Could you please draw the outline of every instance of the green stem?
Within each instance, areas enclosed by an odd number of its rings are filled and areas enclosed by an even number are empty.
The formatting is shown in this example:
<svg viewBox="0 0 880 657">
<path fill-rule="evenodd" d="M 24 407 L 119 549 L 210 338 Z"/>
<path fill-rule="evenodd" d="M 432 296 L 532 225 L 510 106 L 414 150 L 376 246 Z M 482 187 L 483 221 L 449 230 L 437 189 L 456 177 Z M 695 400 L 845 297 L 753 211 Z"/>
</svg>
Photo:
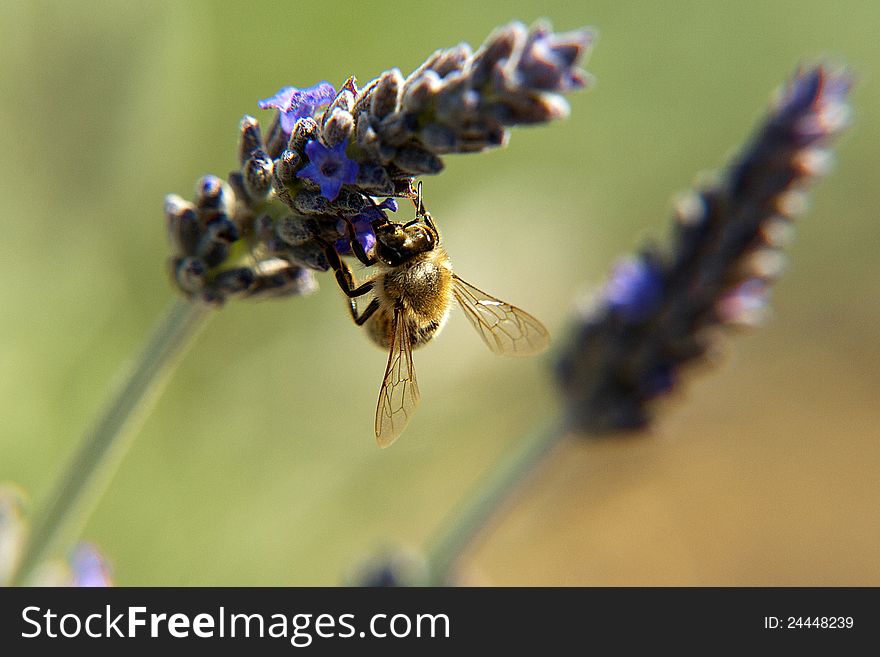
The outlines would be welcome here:
<svg viewBox="0 0 880 657">
<path fill-rule="evenodd" d="M 36 520 L 21 562 L 13 579 L 13 585 L 26 583 L 42 563 L 57 554 L 67 542 L 79 534 L 129 447 L 138 427 L 154 404 L 179 359 L 210 315 L 210 310 L 202 305 L 177 299 L 157 325 L 148 344 L 120 388 L 110 400 L 92 429 L 84 437 L 80 447 L 64 472 L 46 506 Z"/>
<path fill-rule="evenodd" d="M 449 520 L 429 545 L 427 552 L 427 560 L 429 568 L 429 585 L 436 586 L 448 585 L 460 558 L 492 517 L 502 508 L 504 503 L 519 486 L 537 467 L 566 434 L 567 425 L 560 420 L 554 420 L 535 431 L 516 452 L 511 455 L 502 465 L 492 468 L 484 480 L 478 483 L 475 491 L 465 499 L 464 505 L 449 516 Z"/>
</svg>

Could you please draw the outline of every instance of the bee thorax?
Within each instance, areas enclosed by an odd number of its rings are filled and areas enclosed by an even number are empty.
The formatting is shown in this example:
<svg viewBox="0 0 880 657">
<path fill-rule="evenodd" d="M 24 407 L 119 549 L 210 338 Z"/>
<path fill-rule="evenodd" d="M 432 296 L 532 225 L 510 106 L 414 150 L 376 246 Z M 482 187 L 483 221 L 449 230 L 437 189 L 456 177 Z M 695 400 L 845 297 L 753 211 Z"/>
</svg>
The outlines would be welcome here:
<svg viewBox="0 0 880 657">
<path fill-rule="evenodd" d="M 448 317 L 452 302 L 452 272 L 447 255 L 438 249 L 417 256 L 401 266 L 391 268 L 378 277 L 374 290 L 380 303 L 380 310 L 373 316 L 368 329 L 373 340 L 383 347 L 390 347 L 394 313 L 406 323 L 412 347 L 422 345 L 440 332 Z"/>
</svg>

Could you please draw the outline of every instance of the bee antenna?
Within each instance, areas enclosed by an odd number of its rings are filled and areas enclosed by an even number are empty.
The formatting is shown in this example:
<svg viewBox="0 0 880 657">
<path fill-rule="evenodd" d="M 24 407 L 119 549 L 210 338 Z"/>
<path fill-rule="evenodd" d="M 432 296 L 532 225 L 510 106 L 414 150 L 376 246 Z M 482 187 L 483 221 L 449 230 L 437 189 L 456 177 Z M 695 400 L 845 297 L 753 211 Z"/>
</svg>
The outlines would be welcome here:
<svg viewBox="0 0 880 657">
<path fill-rule="evenodd" d="M 424 208 L 422 198 L 422 181 L 419 181 L 417 187 L 417 195 L 416 214 L 416 218 L 424 214 Z"/>
<path fill-rule="evenodd" d="M 430 215 L 427 211 L 424 206 L 422 192 L 422 183 L 420 180 L 417 187 L 417 199 L 413 201 L 416 206 L 416 211 L 415 220 L 424 219 L 430 223 L 431 219 Z"/>
<path fill-rule="evenodd" d="M 439 236 L 439 233 L 431 215 L 426 210 L 423 203 L 422 190 L 422 181 L 419 181 L 417 187 L 417 199 L 413 201 L 416 206 L 416 216 L 412 223 L 416 223 L 421 220 L 426 224 Z"/>
</svg>

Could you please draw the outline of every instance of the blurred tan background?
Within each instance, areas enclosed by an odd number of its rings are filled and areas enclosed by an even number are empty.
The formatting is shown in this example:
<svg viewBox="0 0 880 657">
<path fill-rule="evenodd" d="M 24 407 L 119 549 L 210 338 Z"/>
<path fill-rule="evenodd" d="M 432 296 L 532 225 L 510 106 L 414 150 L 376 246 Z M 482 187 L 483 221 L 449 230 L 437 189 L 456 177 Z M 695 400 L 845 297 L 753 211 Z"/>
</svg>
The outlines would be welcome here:
<svg viewBox="0 0 880 657">
<path fill-rule="evenodd" d="M 507 150 L 449 158 L 445 173 L 426 182 L 429 201 L 459 274 L 538 315 L 561 342 L 575 297 L 601 283 L 612 262 L 650 237 L 666 235 L 671 196 L 723 162 L 761 116 L 771 92 L 799 63 L 825 56 L 849 63 L 856 75 L 855 122 L 839 147 L 839 165 L 820 187 L 790 249 L 790 269 L 774 291 L 774 315 L 766 328 L 728 340 L 725 363 L 695 375 L 649 436 L 618 441 L 572 441 L 558 449 L 472 550 L 468 567 L 483 582 L 502 585 L 880 585 L 880 394 L 880 264 L 878 255 L 880 58 L 876 43 L 880 4 L 800 2 L 489 2 L 477 11 L 470 3 L 4 2 L 0 5 L 0 215 L 2 219 L 0 308 L 0 480 L 21 483 L 35 502 L 42 501 L 124 365 L 135 355 L 173 293 L 165 275 L 164 193 L 189 194 L 200 174 L 225 175 L 234 166 L 238 119 L 246 112 L 270 120 L 255 104 L 284 85 L 340 84 L 353 73 L 362 84 L 392 65 L 408 73 L 433 50 L 466 40 L 476 47 L 496 24 L 548 17 L 560 31 L 593 24 L 600 35 L 588 68 L 599 80 L 593 91 L 571 96 L 572 117 L 549 127 L 515 130 Z M 228 305 L 200 336 L 146 423 L 84 533 L 108 554 L 121 585 L 328 585 L 340 583 L 353 564 L 383 544 L 422 545 L 484 473 L 557 409 L 549 355 L 519 362 L 494 358 L 458 315 L 438 341 L 415 353 L 423 404 L 405 436 L 388 451 L 376 448 L 371 422 L 386 357 L 353 326 L 330 276 L 321 276 L 322 290 L 310 298 Z"/>
</svg>

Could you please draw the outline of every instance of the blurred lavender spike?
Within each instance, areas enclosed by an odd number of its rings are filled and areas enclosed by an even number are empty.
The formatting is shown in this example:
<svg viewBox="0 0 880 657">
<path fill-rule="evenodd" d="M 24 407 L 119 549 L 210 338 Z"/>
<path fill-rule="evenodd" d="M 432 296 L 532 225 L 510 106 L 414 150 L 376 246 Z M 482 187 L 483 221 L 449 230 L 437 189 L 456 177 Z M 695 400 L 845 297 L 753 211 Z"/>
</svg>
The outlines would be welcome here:
<svg viewBox="0 0 880 657">
<path fill-rule="evenodd" d="M 825 146 L 848 124 L 849 108 L 847 96 L 851 81 L 846 72 L 821 65 L 800 71 L 783 87 L 751 143 L 734 160 L 718 182 L 707 185 L 679 201 L 668 252 L 651 248 L 617 265 L 597 304 L 576 319 L 574 333 L 558 361 L 557 376 L 566 397 L 570 428 L 587 433 L 642 429 L 651 419 L 650 402 L 674 389 L 683 366 L 702 357 L 709 346 L 706 330 L 716 326 L 755 325 L 762 319 L 772 283 L 782 269 L 782 249 L 794 218 L 805 210 L 805 188 L 829 169 L 830 156 Z"/>
</svg>

